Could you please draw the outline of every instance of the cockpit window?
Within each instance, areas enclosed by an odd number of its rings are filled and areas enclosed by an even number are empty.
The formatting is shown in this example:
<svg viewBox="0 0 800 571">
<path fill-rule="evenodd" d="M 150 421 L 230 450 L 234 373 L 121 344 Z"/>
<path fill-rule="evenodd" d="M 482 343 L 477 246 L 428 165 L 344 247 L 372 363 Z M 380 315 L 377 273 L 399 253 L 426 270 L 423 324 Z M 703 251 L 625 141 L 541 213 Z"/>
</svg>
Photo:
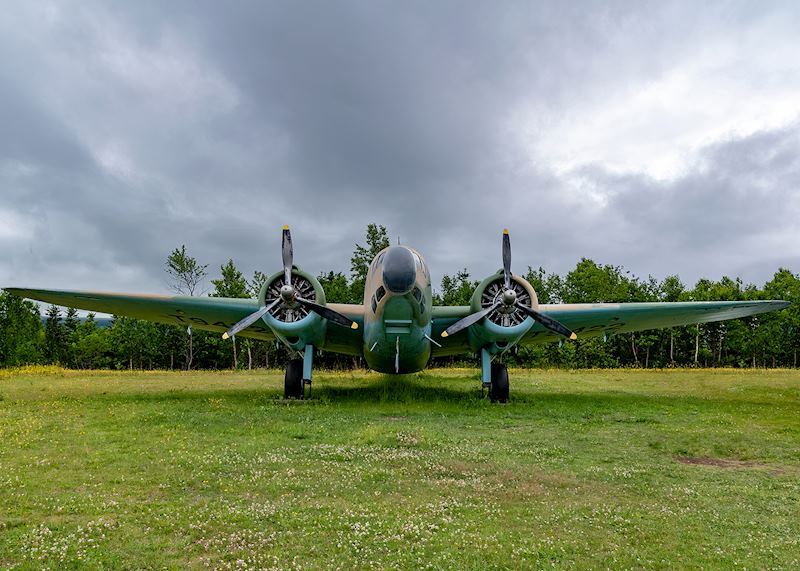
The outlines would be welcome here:
<svg viewBox="0 0 800 571">
<path fill-rule="evenodd" d="M 377 301 L 375 297 L 376 296 L 373 296 L 371 302 L 371 307 L 373 314 L 376 313 L 377 309 Z"/>
<path fill-rule="evenodd" d="M 421 302 L 422 294 L 419 288 L 415 287 L 413 291 L 413 295 L 417 302 Z"/>
<path fill-rule="evenodd" d="M 383 286 L 379 286 L 376 292 L 376 298 L 379 303 L 384 296 L 386 292 L 385 288 Z"/>
</svg>

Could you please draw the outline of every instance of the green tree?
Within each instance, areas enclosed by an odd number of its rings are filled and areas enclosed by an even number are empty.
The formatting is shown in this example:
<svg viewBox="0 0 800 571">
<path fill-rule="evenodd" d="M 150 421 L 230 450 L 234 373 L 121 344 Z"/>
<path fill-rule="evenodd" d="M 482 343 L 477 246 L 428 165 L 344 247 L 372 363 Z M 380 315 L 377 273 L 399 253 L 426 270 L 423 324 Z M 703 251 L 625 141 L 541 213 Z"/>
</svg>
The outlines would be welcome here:
<svg viewBox="0 0 800 571">
<path fill-rule="evenodd" d="M 84 321 L 80 323 L 77 327 L 73 351 L 75 366 L 81 369 L 87 369 L 110 368 L 113 363 L 109 329 L 98 327 L 93 313 L 89 313 Z"/>
<path fill-rule="evenodd" d="M 37 304 L 4 291 L 0 291 L 0 366 L 16 366 L 44 362 L 43 344 L 44 340 L 44 332 Z"/>
<path fill-rule="evenodd" d="M 216 297 L 239 298 L 249 298 L 248 284 L 242 273 L 236 268 L 232 258 L 227 263 L 220 267 L 222 278 L 210 281 L 214 286 L 214 290 L 209 296 Z M 236 338 L 234 336 L 231 340 L 232 353 L 233 357 L 233 369 L 238 368 L 238 359 Z"/>
<path fill-rule="evenodd" d="M 539 304 L 552 304 L 561 302 L 560 297 L 563 286 L 561 278 L 558 274 L 547 274 L 545 270 L 541 267 L 534 271 L 529 265 L 525 278 L 529 282 L 536 292 Z"/>
<path fill-rule="evenodd" d="M 185 245 L 175 249 L 167 258 L 166 271 L 170 278 L 170 287 L 179 294 L 186 295 L 194 295 L 207 275 L 207 265 L 199 264 L 195 258 L 187 254 Z M 191 327 L 187 327 L 186 360 L 186 369 L 190 370 L 192 366 L 194 357 L 194 342 Z"/>
<path fill-rule="evenodd" d="M 619 266 L 599 265 L 590 259 L 582 258 L 573 270 L 562 280 L 560 298 L 564 303 L 592 303 L 640 301 L 646 294 L 648 288 Z M 635 334 L 624 337 L 614 336 L 609 332 L 603 339 L 581 339 L 579 334 L 576 351 L 576 358 L 579 366 L 618 366 L 626 361 L 626 354 L 630 356 L 630 362 L 639 363 Z"/>
<path fill-rule="evenodd" d="M 365 284 L 367 273 L 371 262 L 379 252 L 389 246 L 389 240 L 387 230 L 385 226 L 370 223 L 367 227 L 366 232 L 366 246 L 356 244 L 355 249 L 351 258 L 351 297 L 356 300 L 363 301 Z"/>
<path fill-rule="evenodd" d="M 256 270 L 252 279 L 248 284 L 248 291 L 249 297 L 254 298 L 258 298 L 260 294 L 262 288 L 266 282 L 269 276 L 266 274 L 258 270 Z"/>
<path fill-rule="evenodd" d="M 789 307 L 779 312 L 770 313 L 763 316 L 765 322 L 769 330 L 769 334 L 767 338 L 768 344 L 772 349 L 773 356 L 777 355 L 782 363 L 796 368 L 798 364 L 798 351 L 800 347 L 800 276 L 794 274 L 786 268 L 780 268 L 769 282 L 765 284 L 763 294 L 768 299 L 782 299 L 793 303 Z"/>
<path fill-rule="evenodd" d="M 71 368 L 75 367 L 75 344 L 77 340 L 77 332 L 80 321 L 78 316 L 78 312 L 75 308 L 69 307 L 66 311 L 63 323 L 64 347 L 64 365 Z"/>
<path fill-rule="evenodd" d="M 170 287 L 179 294 L 186 295 L 194 295 L 207 275 L 207 269 L 208 265 L 200 265 L 195 258 L 187 254 L 185 244 L 177 248 L 167 257 L 166 266 L 166 270 L 170 278 Z"/>
<path fill-rule="evenodd" d="M 351 286 L 346 277 L 342 272 L 330 271 L 326 273 L 320 273 L 317 278 L 325 293 L 326 303 L 359 303 L 363 301 L 363 298 L 358 300 L 353 299 L 353 292 Z"/>
<path fill-rule="evenodd" d="M 460 306 L 469 305 L 473 293 L 480 282 L 476 280 L 470 280 L 470 275 L 467 269 L 462 269 L 452 276 L 445 274 L 442 279 L 441 284 L 441 294 L 434 295 L 434 304 L 439 305 Z"/>
<path fill-rule="evenodd" d="M 563 282 L 561 297 L 564 303 L 585 303 L 626 302 L 635 300 L 640 290 L 637 278 L 628 278 L 622 267 L 607 265 L 599 265 L 590 259 L 582 258 L 574 270 L 568 273 Z"/>
<path fill-rule="evenodd" d="M 682 300 L 685 294 L 685 287 L 678 275 L 669 275 L 660 283 L 660 297 L 659 301 L 666 302 L 677 302 Z M 676 345 L 675 341 L 676 337 L 676 327 L 669 328 L 669 362 L 670 366 L 674 366 L 676 362 Z M 681 333 L 684 328 L 677 328 Z"/>
<path fill-rule="evenodd" d="M 66 343 L 66 337 L 59 307 L 55 305 L 49 305 L 47 312 L 47 317 L 45 325 L 45 355 L 49 363 L 65 365 Z"/>
<path fill-rule="evenodd" d="M 225 265 L 220 266 L 221 274 L 221 279 L 211 280 L 214 290 L 209 296 L 213 297 L 244 298 L 250 297 L 248 288 L 248 284 L 243 275 L 236 267 L 231 258 Z"/>
</svg>

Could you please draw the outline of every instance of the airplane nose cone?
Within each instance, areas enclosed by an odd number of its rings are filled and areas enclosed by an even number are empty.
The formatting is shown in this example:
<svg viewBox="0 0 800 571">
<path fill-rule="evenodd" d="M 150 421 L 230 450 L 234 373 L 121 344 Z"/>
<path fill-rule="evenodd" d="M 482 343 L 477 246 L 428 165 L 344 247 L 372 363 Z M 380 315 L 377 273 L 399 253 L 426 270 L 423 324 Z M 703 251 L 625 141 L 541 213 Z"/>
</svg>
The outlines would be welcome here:
<svg viewBox="0 0 800 571">
<path fill-rule="evenodd" d="M 387 289 L 393 293 L 400 294 L 410 291 L 414 284 L 416 279 L 416 268 L 413 255 L 407 248 L 400 246 L 393 246 L 387 252 L 383 264 L 383 280 Z"/>
</svg>

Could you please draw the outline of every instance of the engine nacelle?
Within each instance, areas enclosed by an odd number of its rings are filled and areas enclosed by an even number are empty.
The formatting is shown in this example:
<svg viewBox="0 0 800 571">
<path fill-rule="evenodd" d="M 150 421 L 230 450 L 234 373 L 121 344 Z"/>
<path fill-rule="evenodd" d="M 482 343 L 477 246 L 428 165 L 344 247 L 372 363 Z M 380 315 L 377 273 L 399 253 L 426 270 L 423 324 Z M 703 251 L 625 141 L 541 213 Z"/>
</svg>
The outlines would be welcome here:
<svg viewBox="0 0 800 571">
<path fill-rule="evenodd" d="M 504 350 L 510 343 L 514 343 L 534 325 L 534 320 L 517 307 L 505 305 L 501 303 L 498 308 L 491 312 L 482 320 L 469 328 L 469 341 L 473 349 L 477 351 L 482 348 L 486 348 L 493 354 Z M 481 281 L 471 299 L 471 312 L 478 312 L 499 302 L 506 291 L 503 271 L 501 270 Z M 518 303 L 536 309 L 538 308 L 538 298 L 534 289 L 529 282 L 520 276 L 511 274 L 511 287 Z"/>
<path fill-rule="evenodd" d="M 316 313 L 297 303 L 291 304 L 278 303 L 275 307 L 264 315 L 262 319 L 267 325 L 285 343 L 300 352 L 308 344 L 320 347 L 324 341 L 327 322 Z M 312 275 L 293 266 L 291 274 L 291 280 L 298 296 L 305 299 L 322 305 L 326 304 L 324 291 L 318 280 Z M 259 295 L 259 304 L 263 306 L 272 304 L 275 300 L 281 297 L 281 288 L 284 284 L 285 277 L 284 272 L 280 271 L 268 277 L 261 289 Z"/>
</svg>

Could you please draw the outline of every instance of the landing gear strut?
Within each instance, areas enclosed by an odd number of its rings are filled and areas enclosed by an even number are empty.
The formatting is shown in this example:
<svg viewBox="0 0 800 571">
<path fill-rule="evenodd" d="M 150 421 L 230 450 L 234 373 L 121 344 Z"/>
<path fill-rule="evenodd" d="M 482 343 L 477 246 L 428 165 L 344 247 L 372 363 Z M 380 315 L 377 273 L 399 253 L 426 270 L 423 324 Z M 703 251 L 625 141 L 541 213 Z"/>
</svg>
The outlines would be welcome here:
<svg viewBox="0 0 800 571">
<path fill-rule="evenodd" d="M 509 383 L 507 367 L 503 364 L 491 362 L 492 356 L 485 347 L 481 351 L 482 384 L 483 388 L 488 388 L 489 397 L 491 402 L 507 403 L 509 396 Z"/>
<path fill-rule="evenodd" d="M 302 353 L 302 357 L 290 360 L 287 366 L 285 375 L 284 396 L 286 399 L 291 398 L 303 399 L 305 395 L 305 384 L 311 385 L 312 379 L 312 371 L 314 348 L 311 344 L 305 346 Z"/>
<path fill-rule="evenodd" d="M 491 366 L 491 383 L 489 387 L 489 397 L 491 402 L 507 403 L 509 396 L 509 381 L 507 367 L 502 364 L 493 363 Z"/>
</svg>

